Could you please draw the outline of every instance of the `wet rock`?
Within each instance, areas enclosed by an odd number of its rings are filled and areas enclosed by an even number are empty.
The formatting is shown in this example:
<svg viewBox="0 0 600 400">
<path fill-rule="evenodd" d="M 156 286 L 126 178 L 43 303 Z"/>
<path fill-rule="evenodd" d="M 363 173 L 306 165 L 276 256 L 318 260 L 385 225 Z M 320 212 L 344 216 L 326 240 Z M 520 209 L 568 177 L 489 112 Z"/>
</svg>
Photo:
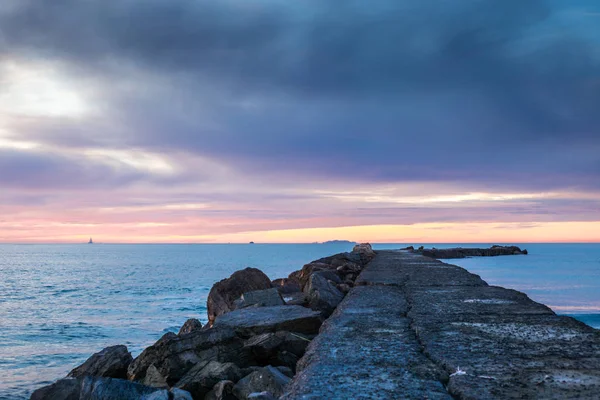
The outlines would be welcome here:
<svg viewBox="0 0 600 400">
<path fill-rule="evenodd" d="M 204 400 L 238 400 L 236 396 L 233 393 L 234 382 L 225 380 L 226 381 L 221 381 L 216 384 L 213 388 L 204 398 Z"/>
<path fill-rule="evenodd" d="M 191 395 L 185 391 L 177 390 L 169 391 L 165 389 L 160 389 L 125 380 L 112 378 L 88 376 L 84 376 L 77 378 L 69 378 L 58 381 L 53 384 L 37 390 L 31 396 L 31 400 L 112 400 L 116 399 L 123 400 L 192 400 Z"/>
<path fill-rule="evenodd" d="M 176 387 L 189 392 L 195 398 L 202 399 L 212 390 L 215 385 L 221 381 L 231 381 L 235 382 L 242 378 L 242 373 L 239 367 L 232 363 L 221 363 L 212 361 L 205 364 L 201 363 L 194 366 L 176 385 Z"/>
<path fill-rule="evenodd" d="M 268 364 L 278 365 L 280 364 L 276 361 L 280 359 L 279 354 L 285 351 L 293 354 L 300 358 L 304 353 L 310 341 L 308 337 L 301 334 L 283 331 L 272 333 L 265 333 L 252 337 L 246 341 L 244 346 L 251 351 L 256 361 L 260 364 Z M 288 358 L 283 365 L 289 365 Z"/>
<path fill-rule="evenodd" d="M 259 334 L 269 332 L 274 332 L 282 330 L 310 334 L 317 333 L 322 321 L 321 317 L 319 313 L 303 307 L 294 305 L 251 308 L 236 310 L 218 317 L 214 323 L 215 328 L 227 328 L 235 330 L 240 336 L 249 337 Z"/>
<path fill-rule="evenodd" d="M 335 286 L 330 283 L 321 275 L 317 274 L 313 274 L 305 288 L 305 292 L 307 293 L 309 307 L 314 310 L 322 312 L 325 317 L 329 316 L 343 299 L 344 295 Z"/>
<path fill-rule="evenodd" d="M 290 293 L 301 292 L 300 282 L 296 279 L 290 278 L 283 278 L 281 279 L 277 279 L 272 282 L 273 287 L 277 288 L 280 293 L 285 295 Z"/>
<path fill-rule="evenodd" d="M 473 257 L 484 257 L 508 255 L 527 255 L 528 253 L 526 249 L 521 250 L 518 246 L 497 246 L 497 245 L 486 249 L 484 248 L 460 248 L 438 249 L 434 248 L 430 249 L 423 249 L 419 248 L 418 252 L 427 257 L 442 259 L 447 259 Z"/>
<path fill-rule="evenodd" d="M 290 382 L 290 378 L 286 376 L 280 371 L 272 366 L 268 366 L 241 379 L 234 387 L 233 392 L 240 399 L 244 399 L 253 398 L 249 396 L 254 393 L 268 392 L 277 398 L 282 395 L 286 384 Z"/>
<path fill-rule="evenodd" d="M 178 335 L 181 335 L 186 334 L 198 329 L 202 329 L 203 325 L 200 321 L 194 318 L 192 318 L 187 320 L 181 328 L 178 333 Z"/>
<path fill-rule="evenodd" d="M 214 322 L 215 318 L 233 310 L 235 300 L 239 299 L 242 294 L 253 291 L 267 289 L 271 288 L 271 281 L 263 272 L 255 268 L 248 268 L 235 272 L 228 278 L 217 283 L 212 287 L 207 300 L 207 310 L 210 327 Z"/>
<path fill-rule="evenodd" d="M 160 373 L 156 367 L 152 363 L 148 368 L 145 376 L 142 383 L 147 386 L 159 388 L 163 388 L 168 387 L 166 380 Z"/>
<path fill-rule="evenodd" d="M 284 305 L 285 303 L 280 293 L 277 288 L 272 288 L 263 290 L 247 292 L 242 295 L 239 300 L 235 301 L 235 307 L 236 309 L 248 307 L 262 307 L 271 306 Z"/>
<path fill-rule="evenodd" d="M 81 365 L 72 370 L 67 377 L 79 377 L 87 375 L 92 376 L 119 378 L 127 378 L 127 368 L 133 359 L 126 346 L 122 345 L 119 345 L 106 348 L 99 352 L 94 354 L 90 357 Z"/>
<path fill-rule="evenodd" d="M 129 379 L 138 381 L 144 378 L 149 367 L 153 364 L 157 370 L 166 380 L 168 384 L 172 386 L 178 381 L 195 365 L 201 362 L 217 361 L 222 362 L 233 362 L 240 366 L 247 366 L 250 361 L 250 353 L 243 349 L 243 340 L 237 336 L 234 330 L 226 326 L 204 330 L 195 330 L 190 333 L 180 336 L 174 335 L 162 338 L 155 344 L 145 349 L 130 365 L 128 371 Z"/>
</svg>

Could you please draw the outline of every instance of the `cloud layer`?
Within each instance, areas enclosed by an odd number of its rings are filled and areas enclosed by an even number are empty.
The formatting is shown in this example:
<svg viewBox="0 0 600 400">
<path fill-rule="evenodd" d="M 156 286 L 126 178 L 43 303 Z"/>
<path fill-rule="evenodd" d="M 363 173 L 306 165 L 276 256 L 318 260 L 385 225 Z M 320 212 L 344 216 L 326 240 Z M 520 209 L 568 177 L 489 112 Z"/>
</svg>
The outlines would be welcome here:
<svg viewBox="0 0 600 400">
<path fill-rule="evenodd" d="M 203 203 L 202 210 L 180 210 L 177 217 L 162 210 L 141 214 L 137 223 L 167 223 L 172 218 L 206 217 L 212 227 L 227 218 L 231 234 L 257 227 L 265 230 L 332 226 L 460 221 L 593 221 L 600 187 L 600 8 L 593 1 L 505 0 L 447 2 L 443 0 L 358 2 L 318 1 L 289 2 L 276 0 L 233 1 L 164 0 L 134 1 L 6 1 L 0 8 L 0 81 L 8 91 L 0 95 L 0 182 L 15 199 L 36 192 L 52 205 L 67 190 L 79 201 L 75 206 L 134 207 Z M 468 196 L 457 202 L 404 203 L 397 198 L 455 196 L 466 193 L 535 194 L 534 198 L 504 198 L 490 201 Z M 112 189 L 120 195 L 97 205 L 98 192 Z M 347 193 L 385 193 L 381 196 L 351 195 Z M 0 204 L 15 208 L 8 196 Z"/>
</svg>

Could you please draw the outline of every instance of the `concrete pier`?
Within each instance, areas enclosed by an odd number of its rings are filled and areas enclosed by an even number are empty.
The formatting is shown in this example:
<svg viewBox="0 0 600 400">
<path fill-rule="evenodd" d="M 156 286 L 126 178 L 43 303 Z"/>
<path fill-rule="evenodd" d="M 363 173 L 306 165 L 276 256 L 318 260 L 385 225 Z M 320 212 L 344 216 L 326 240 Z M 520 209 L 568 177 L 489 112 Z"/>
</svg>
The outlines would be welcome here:
<svg viewBox="0 0 600 400">
<path fill-rule="evenodd" d="M 357 283 L 321 329 L 321 333 L 311 344 L 298 365 L 298 372 L 283 398 L 289 399 L 600 399 L 600 332 L 568 317 L 560 317 L 547 307 L 514 290 L 491 286 L 465 269 L 408 252 L 392 251 L 379 251 L 357 279 Z"/>
</svg>

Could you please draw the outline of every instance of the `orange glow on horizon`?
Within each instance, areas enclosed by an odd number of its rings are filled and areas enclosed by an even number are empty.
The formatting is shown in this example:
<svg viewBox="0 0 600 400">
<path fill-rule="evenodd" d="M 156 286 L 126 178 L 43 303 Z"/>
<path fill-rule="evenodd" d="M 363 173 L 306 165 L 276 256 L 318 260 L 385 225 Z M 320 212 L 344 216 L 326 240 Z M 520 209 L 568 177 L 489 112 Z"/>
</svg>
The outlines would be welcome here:
<svg viewBox="0 0 600 400">
<path fill-rule="evenodd" d="M 39 232 L 28 232 L 25 226 L 20 234 L 11 238 L 8 232 L 0 232 L 0 242 L 9 243 L 86 243 L 90 236 L 98 243 L 247 243 L 251 241 L 258 243 L 308 243 L 339 239 L 361 242 L 386 243 L 498 243 L 582 242 L 591 243 L 600 242 L 600 221 L 585 222 L 496 223 L 479 222 L 471 223 L 429 223 L 406 225 L 373 225 L 315 228 L 263 230 L 212 234 L 178 234 L 176 225 L 165 223 L 152 223 L 126 224 L 94 225 L 54 227 L 54 234 L 48 234 L 48 227 Z M 84 229 L 86 234 L 80 234 Z"/>
</svg>

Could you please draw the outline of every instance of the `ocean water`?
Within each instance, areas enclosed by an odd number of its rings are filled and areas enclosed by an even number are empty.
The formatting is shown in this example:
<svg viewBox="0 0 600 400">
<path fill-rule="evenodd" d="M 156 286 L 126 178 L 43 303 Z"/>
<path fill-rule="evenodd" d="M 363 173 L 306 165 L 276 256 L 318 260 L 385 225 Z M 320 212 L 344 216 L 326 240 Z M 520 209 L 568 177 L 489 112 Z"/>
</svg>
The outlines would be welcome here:
<svg viewBox="0 0 600 400">
<path fill-rule="evenodd" d="M 352 249 L 350 244 L 246 245 L 0 245 L 0 399 L 17 400 L 27 398 L 34 389 L 62 377 L 92 354 L 109 345 L 126 344 L 134 356 L 168 331 L 177 331 L 186 319 L 194 317 L 206 322 L 206 297 L 213 283 L 228 276 L 236 270 L 247 267 L 258 267 L 272 278 L 284 277 L 311 260 Z M 447 260 L 482 276 L 488 283 L 522 290 L 535 300 L 548 304 L 559 313 L 572 314 L 590 325 L 600 328 L 600 245 L 527 244 L 530 256 L 517 256 Z M 376 244 L 375 249 L 399 248 L 405 245 Z M 456 246 L 439 244 L 438 248 Z"/>
</svg>

